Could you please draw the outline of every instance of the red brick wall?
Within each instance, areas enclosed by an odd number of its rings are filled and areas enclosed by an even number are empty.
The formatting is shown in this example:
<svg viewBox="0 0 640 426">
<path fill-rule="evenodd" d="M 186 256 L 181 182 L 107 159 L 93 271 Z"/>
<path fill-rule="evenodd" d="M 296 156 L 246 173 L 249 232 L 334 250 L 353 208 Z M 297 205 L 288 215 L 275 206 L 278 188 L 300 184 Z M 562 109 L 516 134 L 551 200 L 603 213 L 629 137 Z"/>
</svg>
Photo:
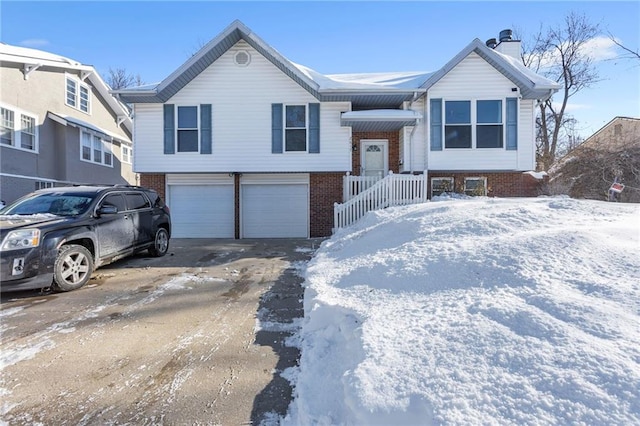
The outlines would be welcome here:
<svg viewBox="0 0 640 426">
<path fill-rule="evenodd" d="M 395 173 L 399 173 L 399 163 L 400 159 L 399 154 L 399 131 L 394 131 L 390 132 L 352 132 L 352 148 L 354 144 L 357 148 L 357 151 L 352 151 L 352 175 L 360 175 L 361 171 L 361 146 L 360 141 L 363 139 L 386 139 L 389 141 L 388 160 L 389 169 Z"/>
<path fill-rule="evenodd" d="M 140 185 L 154 190 L 158 193 L 165 202 L 165 203 L 169 203 L 165 196 L 165 174 L 155 174 L 142 173 L 140 176 Z"/>
<path fill-rule="evenodd" d="M 542 194 L 542 182 L 537 180 L 531 175 L 520 172 L 476 172 L 472 171 L 468 172 L 451 172 L 441 171 L 433 172 L 428 172 L 429 182 L 428 196 L 431 198 L 431 190 L 430 179 L 434 177 L 453 177 L 456 192 L 462 192 L 465 177 L 486 177 L 487 181 L 487 195 L 498 197 L 534 197 Z"/>
<path fill-rule="evenodd" d="M 342 203 L 342 185 L 344 173 L 310 173 L 310 237 L 324 237 L 332 235 L 334 204 L 335 202 Z"/>
</svg>

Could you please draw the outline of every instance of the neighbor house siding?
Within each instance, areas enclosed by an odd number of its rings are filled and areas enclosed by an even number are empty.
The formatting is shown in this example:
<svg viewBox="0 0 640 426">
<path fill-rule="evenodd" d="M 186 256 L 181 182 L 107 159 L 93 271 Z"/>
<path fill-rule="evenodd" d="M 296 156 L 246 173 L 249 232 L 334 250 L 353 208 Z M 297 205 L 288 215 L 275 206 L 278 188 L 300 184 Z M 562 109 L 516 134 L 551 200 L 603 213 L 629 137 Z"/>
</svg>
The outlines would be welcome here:
<svg viewBox="0 0 640 426">
<path fill-rule="evenodd" d="M 272 122 L 271 103 L 300 104 L 318 103 L 317 99 L 284 74 L 245 42 L 240 41 L 169 100 L 166 104 L 183 105 L 212 104 L 212 154 L 186 153 L 163 154 L 163 127 L 162 104 L 137 104 L 135 114 L 136 172 L 226 172 L 230 171 L 245 172 L 348 171 L 350 166 L 349 159 L 351 128 L 340 126 L 340 113 L 350 109 L 348 102 L 325 103 L 320 104 L 320 153 L 308 153 L 296 152 L 273 154 L 271 146 Z M 247 50 L 252 57 L 249 66 L 236 66 L 233 59 L 237 50 Z"/>
<path fill-rule="evenodd" d="M 518 103 L 518 150 L 509 151 L 504 148 L 486 148 L 482 149 L 472 148 L 446 149 L 428 152 L 428 169 L 436 170 L 533 170 L 533 165 L 531 160 L 533 147 L 532 128 L 532 101 L 520 101 Z M 509 97 L 517 97 L 519 92 L 511 90 L 517 86 L 475 53 L 471 53 L 431 88 L 428 93 L 429 99 L 442 97 L 444 109 L 444 102 L 454 100 L 468 100 L 472 102 L 479 100 L 503 100 L 503 125 L 505 125 L 504 116 L 505 99 Z M 427 139 L 429 130 L 427 125 Z"/>
</svg>

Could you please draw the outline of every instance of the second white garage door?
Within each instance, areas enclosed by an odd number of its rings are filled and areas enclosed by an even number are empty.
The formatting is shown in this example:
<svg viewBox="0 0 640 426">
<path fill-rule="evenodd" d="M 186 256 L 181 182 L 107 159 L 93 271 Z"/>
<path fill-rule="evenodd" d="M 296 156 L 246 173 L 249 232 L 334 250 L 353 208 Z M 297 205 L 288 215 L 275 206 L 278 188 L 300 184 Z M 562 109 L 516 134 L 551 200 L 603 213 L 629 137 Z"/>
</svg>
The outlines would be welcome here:
<svg viewBox="0 0 640 426">
<path fill-rule="evenodd" d="M 309 212 L 308 183 L 252 183 L 243 183 L 241 187 L 242 238 L 307 238 L 309 233 Z"/>
</svg>

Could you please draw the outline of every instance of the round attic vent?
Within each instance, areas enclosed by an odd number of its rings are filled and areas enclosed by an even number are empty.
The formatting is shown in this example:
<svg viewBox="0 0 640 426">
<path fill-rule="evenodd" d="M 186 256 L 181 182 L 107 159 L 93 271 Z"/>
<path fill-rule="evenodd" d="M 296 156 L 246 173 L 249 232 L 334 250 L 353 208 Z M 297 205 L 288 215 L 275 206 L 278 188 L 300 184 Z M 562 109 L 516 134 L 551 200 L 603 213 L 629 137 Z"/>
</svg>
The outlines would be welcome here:
<svg viewBox="0 0 640 426">
<path fill-rule="evenodd" d="M 249 53 L 243 50 L 242 51 L 238 51 L 234 56 L 234 61 L 236 65 L 241 66 L 247 66 L 250 62 L 250 57 Z"/>
</svg>

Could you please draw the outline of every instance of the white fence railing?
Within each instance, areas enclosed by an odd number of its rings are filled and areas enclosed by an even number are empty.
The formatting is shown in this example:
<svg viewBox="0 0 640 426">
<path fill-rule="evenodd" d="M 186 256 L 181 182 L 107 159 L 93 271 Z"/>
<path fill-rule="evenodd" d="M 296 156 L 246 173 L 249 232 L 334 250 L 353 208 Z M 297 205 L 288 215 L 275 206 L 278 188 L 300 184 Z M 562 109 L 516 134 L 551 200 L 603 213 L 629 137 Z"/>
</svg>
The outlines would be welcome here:
<svg viewBox="0 0 640 426">
<path fill-rule="evenodd" d="M 391 173 L 383 179 L 378 180 L 366 189 L 342 204 L 334 203 L 334 229 L 338 229 L 351 225 L 367 213 L 367 212 L 382 209 L 392 206 L 415 204 L 421 203 L 427 201 L 427 174 L 417 175 L 408 175 L 400 174 L 398 175 Z"/>
<path fill-rule="evenodd" d="M 343 203 L 353 198 L 359 194 L 363 192 L 372 186 L 377 182 L 384 178 L 384 176 L 353 176 L 348 173 L 343 177 Z"/>
</svg>

